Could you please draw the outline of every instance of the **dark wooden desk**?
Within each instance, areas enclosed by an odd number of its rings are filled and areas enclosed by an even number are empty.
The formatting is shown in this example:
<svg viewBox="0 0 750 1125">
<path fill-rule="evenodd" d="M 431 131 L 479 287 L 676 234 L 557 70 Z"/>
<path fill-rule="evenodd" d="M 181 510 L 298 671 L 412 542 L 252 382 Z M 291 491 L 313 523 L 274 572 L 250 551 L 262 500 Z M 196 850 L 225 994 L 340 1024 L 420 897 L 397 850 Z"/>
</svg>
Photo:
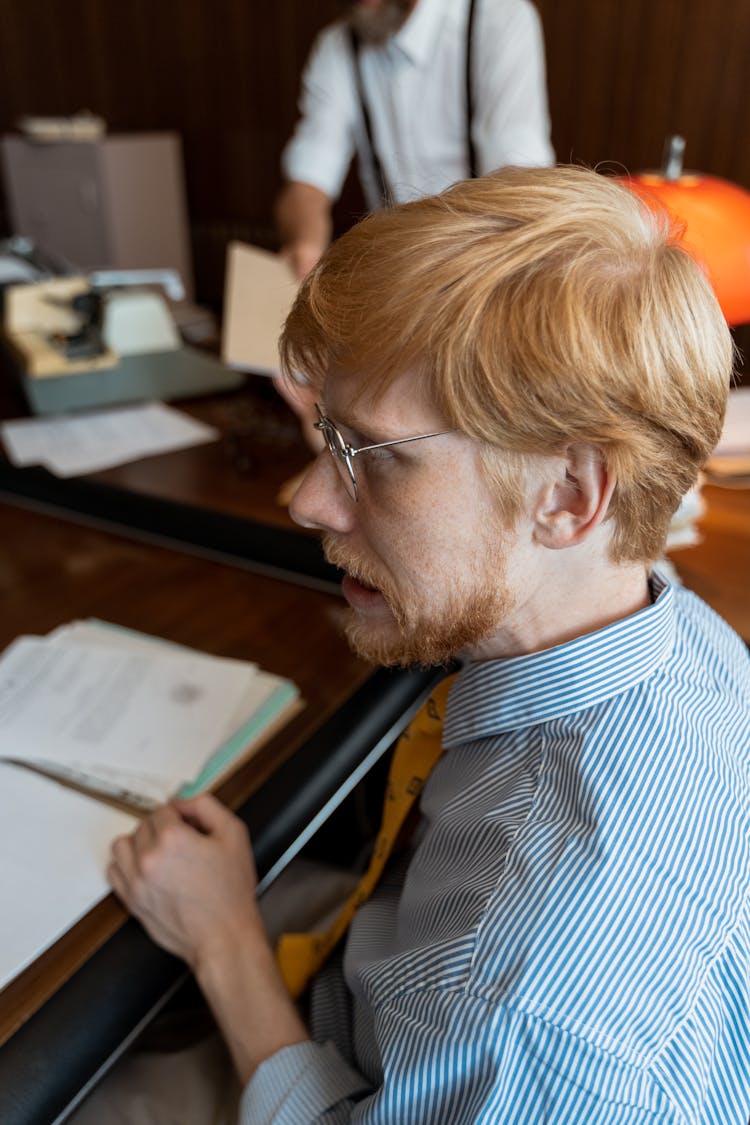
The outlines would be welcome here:
<svg viewBox="0 0 750 1125">
<path fill-rule="evenodd" d="M 698 526 L 703 540 L 696 546 L 674 551 L 671 558 L 684 584 L 697 593 L 714 609 L 750 644 L 750 489 L 732 489 L 707 484 L 702 491 L 706 506 L 706 513 Z"/>
<path fill-rule="evenodd" d="M 352 656 L 339 628 L 343 603 L 337 595 L 282 581 L 164 547 L 139 542 L 53 516 L 0 504 L 0 647 L 22 632 L 45 632 L 75 617 L 94 616 L 220 655 L 258 660 L 265 668 L 296 681 L 307 706 L 224 786 L 220 795 L 241 813 L 253 834 L 261 876 L 287 857 L 391 744 L 434 680 L 433 673 L 388 673 L 374 670 Z M 183 965 L 155 948 L 137 924 L 128 920 L 113 899 L 109 897 L 0 994 L 0 1112 L 3 1125 L 53 1121 L 184 975 Z"/>
<path fill-rule="evenodd" d="M 214 425 L 222 433 L 219 441 L 163 455 L 147 458 L 83 478 L 60 479 L 40 468 L 16 469 L 0 456 L 0 492 L 17 502 L 51 507 L 76 519 L 170 543 L 257 570 L 333 590 L 338 587 L 338 575 L 324 563 L 317 538 L 296 527 L 277 497 L 280 487 L 309 463 L 310 453 L 300 435 L 298 424 L 267 378 L 250 375 L 240 391 L 179 403 L 179 408 Z M 12 384 L 0 382 L 0 419 L 25 412 Z"/>
</svg>

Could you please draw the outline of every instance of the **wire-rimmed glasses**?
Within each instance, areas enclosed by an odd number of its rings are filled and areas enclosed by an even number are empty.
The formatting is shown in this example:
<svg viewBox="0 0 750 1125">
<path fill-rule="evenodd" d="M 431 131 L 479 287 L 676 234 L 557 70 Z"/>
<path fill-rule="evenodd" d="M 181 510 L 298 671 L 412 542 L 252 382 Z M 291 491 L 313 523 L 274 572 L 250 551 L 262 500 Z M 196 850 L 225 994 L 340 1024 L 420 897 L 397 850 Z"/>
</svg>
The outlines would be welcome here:
<svg viewBox="0 0 750 1125">
<path fill-rule="evenodd" d="M 333 421 L 324 414 L 320 405 L 316 403 L 318 420 L 314 425 L 323 435 L 330 453 L 351 498 L 358 501 L 358 486 L 354 466 L 354 458 L 364 452 L 426 439 L 442 435 L 453 431 L 440 431 L 356 447 L 347 442 Z"/>
</svg>

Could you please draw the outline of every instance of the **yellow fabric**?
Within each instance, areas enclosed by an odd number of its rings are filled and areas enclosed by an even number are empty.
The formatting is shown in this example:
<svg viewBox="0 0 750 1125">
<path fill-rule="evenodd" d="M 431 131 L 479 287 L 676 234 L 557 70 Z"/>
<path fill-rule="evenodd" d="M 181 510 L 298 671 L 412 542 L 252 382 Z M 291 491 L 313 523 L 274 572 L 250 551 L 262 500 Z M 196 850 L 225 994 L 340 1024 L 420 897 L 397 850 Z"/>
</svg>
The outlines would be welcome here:
<svg viewBox="0 0 750 1125">
<path fill-rule="evenodd" d="M 276 948 L 277 963 L 292 998 L 298 997 L 344 935 L 358 907 L 368 898 L 378 881 L 403 824 L 432 768 L 442 753 L 442 730 L 447 696 L 455 676 L 451 676 L 439 684 L 401 736 L 394 752 L 385 793 L 382 821 L 369 866 L 359 883 L 345 903 L 331 927 L 323 933 L 282 934 Z"/>
</svg>

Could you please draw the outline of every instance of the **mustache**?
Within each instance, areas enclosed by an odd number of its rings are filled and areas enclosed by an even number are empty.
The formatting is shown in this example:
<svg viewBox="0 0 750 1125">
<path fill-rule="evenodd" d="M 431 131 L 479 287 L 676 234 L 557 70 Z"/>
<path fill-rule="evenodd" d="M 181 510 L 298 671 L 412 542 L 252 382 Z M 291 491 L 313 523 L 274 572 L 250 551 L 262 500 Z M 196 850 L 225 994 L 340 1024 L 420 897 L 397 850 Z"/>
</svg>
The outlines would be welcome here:
<svg viewBox="0 0 750 1125">
<path fill-rule="evenodd" d="M 331 535 L 327 533 L 323 538 L 323 549 L 326 560 L 331 564 L 343 570 L 356 580 L 366 585 L 381 589 L 382 581 L 369 563 L 363 556 L 342 544 Z"/>
<path fill-rule="evenodd" d="M 322 544 L 325 558 L 329 563 L 342 569 L 353 578 L 364 585 L 377 589 L 385 600 L 393 614 L 398 627 L 402 630 L 406 628 L 408 614 L 395 586 L 387 576 L 378 574 L 369 562 L 359 553 L 344 545 L 329 533 L 323 536 Z"/>
</svg>

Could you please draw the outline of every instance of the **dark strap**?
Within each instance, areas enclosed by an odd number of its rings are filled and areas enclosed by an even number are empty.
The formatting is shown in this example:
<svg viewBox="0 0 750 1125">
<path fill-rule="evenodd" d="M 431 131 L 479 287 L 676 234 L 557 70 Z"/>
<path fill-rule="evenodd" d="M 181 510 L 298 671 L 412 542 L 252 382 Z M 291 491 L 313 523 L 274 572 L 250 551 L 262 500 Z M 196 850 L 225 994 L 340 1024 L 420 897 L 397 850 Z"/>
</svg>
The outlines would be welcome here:
<svg viewBox="0 0 750 1125">
<path fill-rule="evenodd" d="M 360 39 L 355 29 L 351 26 L 349 30 L 356 84 L 358 93 L 365 130 L 369 146 L 371 162 L 383 207 L 389 207 L 393 201 L 393 197 L 389 189 L 380 159 L 375 145 L 369 108 L 365 96 L 360 64 Z"/>
<path fill-rule="evenodd" d="M 360 62 L 360 39 L 355 29 L 350 26 L 349 31 L 356 85 L 370 154 L 370 159 L 383 206 L 390 206 L 393 200 L 375 144 L 370 113 L 365 95 Z M 479 174 L 477 155 L 473 135 L 473 124 L 475 109 L 473 70 L 473 41 L 476 0 L 469 0 L 466 36 L 465 67 L 466 121 L 467 171 L 469 178 L 474 178 Z"/>
<path fill-rule="evenodd" d="M 470 0 L 468 14 L 465 46 L 466 50 L 465 75 L 466 103 L 466 134 L 468 173 L 468 178 L 475 178 L 479 175 L 479 171 L 476 148 L 473 136 L 473 124 L 475 112 L 475 102 L 473 72 L 473 40 L 476 0 Z"/>
</svg>

